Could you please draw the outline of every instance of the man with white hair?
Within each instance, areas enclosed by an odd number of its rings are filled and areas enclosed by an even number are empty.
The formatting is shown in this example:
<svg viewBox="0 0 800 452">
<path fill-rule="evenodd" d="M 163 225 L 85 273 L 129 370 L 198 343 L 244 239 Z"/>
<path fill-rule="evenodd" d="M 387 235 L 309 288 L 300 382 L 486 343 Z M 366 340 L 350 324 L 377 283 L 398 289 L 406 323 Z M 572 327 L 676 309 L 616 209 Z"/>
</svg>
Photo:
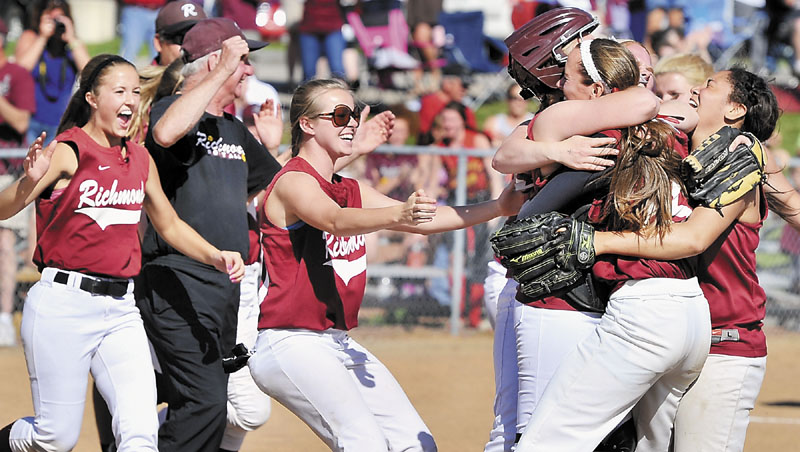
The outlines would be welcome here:
<svg viewBox="0 0 800 452">
<path fill-rule="evenodd" d="M 199 21 L 185 34 L 181 50 L 186 65 L 183 72 L 185 79 L 181 94 L 163 99 L 152 106 L 146 144 L 158 168 L 164 190 L 177 212 L 207 240 L 247 255 L 249 247 L 245 203 L 248 198 L 267 186 L 280 166 L 239 120 L 222 110 L 241 94 L 243 80 L 254 72 L 247 58 L 249 51 L 264 47 L 266 43 L 246 40 L 238 27 L 229 19 L 216 18 Z M 148 334 L 163 372 L 162 399 L 169 404 L 167 417 L 159 432 L 159 450 L 164 451 L 191 451 L 218 452 L 226 425 L 227 377 L 220 359 L 234 347 L 240 288 L 225 278 L 219 278 L 207 268 L 191 261 L 168 245 L 151 227 L 143 237 L 143 268 L 137 283 L 137 299 Z"/>
</svg>

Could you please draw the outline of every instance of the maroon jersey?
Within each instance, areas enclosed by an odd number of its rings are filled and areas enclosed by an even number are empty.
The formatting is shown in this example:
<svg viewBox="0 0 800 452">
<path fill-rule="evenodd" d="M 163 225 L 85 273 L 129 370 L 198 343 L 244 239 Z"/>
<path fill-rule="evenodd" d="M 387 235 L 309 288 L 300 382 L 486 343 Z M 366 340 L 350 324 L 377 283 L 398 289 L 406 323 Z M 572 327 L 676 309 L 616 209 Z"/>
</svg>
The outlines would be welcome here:
<svg viewBox="0 0 800 452">
<path fill-rule="evenodd" d="M 695 266 L 696 260 L 692 258 L 678 261 L 663 261 L 615 256 L 600 256 L 592 271 L 597 280 L 609 282 L 613 286 L 618 286 L 627 280 L 651 278 L 656 277 L 686 279 L 695 276 Z M 684 221 L 691 212 L 688 201 L 682 194 L 678 185 L 673 183 L 672 192 L 672 209 L 674 221 Z M 551 296 L 544 299 L 525 303 L 531 306 L 547 309 L 562 310 L 576 310 L 567 301 L 561 298 Z M 675 138 L 672 149 L 682 157 L 688 156 L 688 137 L 682 132 L 675 129 Z M 619 144 L 622 135 L 619 130 L 607 130 L 597 134 L 615 138 Z M 595 209 L 602 209 L 602 200 L 595 200 L 589 212 L 590 219 L 595 217 Z M 535 174 L 535 181 L 538 189 L 542 188 L 547 181 Z M 528 125 L 528 138 L 533 139 L 532 134 L 534 118 Z"/>
<path fill-rule="evenodd" d="M 756 256 L 755 251 L 759 243 L 759 231 L 767 215 L 766 200 L 762 189 L 761 198 L 762 213 L 760 221 L 756 223 L 744 223 L 736 221 L 722 234 L 708 250 L 701 255 L 698 276 L 702 290 L 709 303 L 712 329 L 734 329 L 738 330 L 740 340 L 719 342 L 711 345 L 711 353 L 747 357 L 762 357 L 767 355 L 766 338 L 762 330 L 763 320 L 765 316 L 766 293 L 760 285 L 756 273 Z"/>
<path fill-rule="evenodd" d="M 697 258 L 693 257 L 677 260 L 670 260 L 644 259 L 633 257 L 610 255 L 599 256 L 592 270 L 597 279 L 611 283 L 615 289 L 622 285 L 625 281 L 652 278 L 690 279 L 696 275 Z M 681 191 L 680 186 L 673 181 L 671 197 L 672 201 L 671 209 L 673 222 L 681 222 L 686 220 L 691 213 L 692 209 L 688 200 Z M 684 159 L 688 155 L 688 138 L 685 133 L 676 130 L 672 148 Z M 618 133 L 608 135 L 619 140 L 622 136 Z"/>
<path fill-rule="evenodd" d="M 141 267 L 141 251 L 137 230 L 145 194 L 145 187 L 149 170 L 149 154 L 145 148 L 130 141 L 126 142 L 126 158 L 122 157 L 119 146 L 108 148 L 99 145 L 81 129 L 76 127 L 59 134 L 55 140 L 69 145 L 75 151 L 79 161 L 78 167 L 67 187 L 36 199 L 37 245 L 33 259 L 40 268 L 51 267 L 91 274 L 127 278 L 137 275 Z"/>
<path fill-rule="evenodd" d="M 319 331 L 331 328 L 348 330 L 357 326 L 357 317 L 366 286 L 366 252 L 364 236 L 338 237 L 315 228 L 301 221 L 285 228 L 273 225 L 267 217 L 265 207 L 275 183 L 284 174 L 291 171 L 307 173 L 317 180 L 321 189 L 341 207 L 360 208 L 362 204 L 358 181 L 334 175 L 333 182 L 323 179 L 306 160 L 296 157 L 289 161 L 275 177 L 266 190 L 265 200 L 259 210 L 259 225 L 261 230 L 265 264 L 269 280 L 268 293 L 262 301 L 258 328 L 302 328 Z"/>
</svg>

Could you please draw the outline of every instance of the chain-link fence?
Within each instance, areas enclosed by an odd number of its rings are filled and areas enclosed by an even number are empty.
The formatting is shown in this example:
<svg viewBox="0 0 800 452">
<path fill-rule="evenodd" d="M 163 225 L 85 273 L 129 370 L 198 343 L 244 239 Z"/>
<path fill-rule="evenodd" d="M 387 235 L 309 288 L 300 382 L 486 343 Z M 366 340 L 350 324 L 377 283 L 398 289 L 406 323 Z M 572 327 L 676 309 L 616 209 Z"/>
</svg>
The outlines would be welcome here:
<svg viewBox="0 0 800 452">
<path fill-rule="evenodd" d="M 368 263 L 368 283 L 360 318 L 361 324 L 398 324 L 409 327 L 419 325 L 450 329 L 451 334 L 458 334 L 461 328 L 481 328 L 489 326 L 483 306 L 483 285 L 489 262 L 492 258 L 488 238 L 501 223 L 497 221 L 462 230 L 426 236 L 382 231 L 367 236 Z M 766 323 L 800 331 L 800 233 L 789 227 L 776 214 L 770 214 L 761 231 L 761 241 L 757 253 L 758 273 L 761 284 L 766 290 L 768 299 Z M 369 168 L 382 179 L 394 177 L 407 178 L 400 167 L 408 171 L 418 171 L 424 162 L 420 157 L 457 156 L 457 168 L 454 189 L 444 191 L 440 202 L 452 205 L 462 205 L 477 201 L 469 190 L 473 167 L 468 168 L 469 158 L 483 158 L 493 155 L 493 151 L 406 146 L 402 147 L 382 146 L 373 153 L 381 157 L 373 168 L 356 165 L 348 169 L 350 176 L 377 183 L 365 169 Z M 34 280 L 23 274 L 19 280 L 21 296 Z M 2 150 L 0 157 L 24 157 L 25 150 Z M 433 174 L 443 185 L 447 185 L 447 174 Z M 792 159 L 792 168 L 800 169 L 800 159 Z"/>
<path fill-rule="evenodd" d="M 491 255 L 491 249 L 486 239 L 493 230 L 492 226 L 429 236 L 423 242 L 383 239 L 373 241 L 374 255 L 389 254 L 397 257 L 390 261 L 368 265 L 368 287 L 362 311 L 362 322 L 447 327 L 456 335 L 461 327 L 480 327 L 487 324 L 482 308 L 483 282 Z M 761 242 L 757 251 L 758 277 L 768 296 L 766 323 L 800 331 L 800 234 L 773 213 L 768 218 L 761 231 Z M 492 151 L 478 150 L 459 150 L 424 147 L 384 147 L 377 149 L 376 153 L 412 155 L 458 155 L 460 168 L 454 205 L 464 204 L 467 199 L 467 158 L 492 155 Z M 800 159 L 792 159 L 791 167 L 800 169 Z M 403 254 L 391 249 L 397 246 L 404 247 Z"/>
</svg>

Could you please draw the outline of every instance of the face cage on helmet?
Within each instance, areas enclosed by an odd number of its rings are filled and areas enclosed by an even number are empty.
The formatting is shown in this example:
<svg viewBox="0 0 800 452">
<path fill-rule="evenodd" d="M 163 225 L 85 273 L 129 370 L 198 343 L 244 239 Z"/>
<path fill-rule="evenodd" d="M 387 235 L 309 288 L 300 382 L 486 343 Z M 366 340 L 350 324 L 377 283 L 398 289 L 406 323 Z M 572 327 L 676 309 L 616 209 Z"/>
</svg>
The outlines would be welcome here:
<svg viewBox="0 0 800 452">
<path fill-rule="evenodd" d="M 582 27 L 574 34 L 569 37 L 565 35 L 560 36 L 559 40 L 560 40 L 559 44 L 555 46 L 552 51 L 553 56 L 560 65 L 565 65 L 568 59 L 568 54 L 564 53 L 563 51 L 566 44 L 576 38 L 582 39 L 584 33 L 590 34 L 599 24 L 597 18 L 593 17 L 593 21 Z"/>
<path fill-rule="evenodd" d="M 532 98 L 536 98 L 541 100 L 542 96 L 552 92 L 557 92 L 559 91 L 551 88 L 529 72 L 520 64 L 511 57 L 508 68 L 509 75 L 517 82 L 521 89 L 520 96 L 527 100 Z"/>
</svg>

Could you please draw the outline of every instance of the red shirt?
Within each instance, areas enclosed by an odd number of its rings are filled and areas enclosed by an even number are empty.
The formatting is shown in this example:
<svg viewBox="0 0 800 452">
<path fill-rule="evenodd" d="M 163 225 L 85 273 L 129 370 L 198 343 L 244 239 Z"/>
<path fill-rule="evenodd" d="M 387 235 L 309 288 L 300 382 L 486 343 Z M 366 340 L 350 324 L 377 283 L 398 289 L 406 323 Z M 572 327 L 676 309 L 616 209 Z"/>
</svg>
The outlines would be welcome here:
<svg viewBox="0 0 800 452">
<path fill-rule="evenodd" d="M 612 283 L 615 289 L 628 280 L 635 280 L 653 278 L 689 279 L 696 275 L 697 259 L 694 257 L 672 261 L 610 255 L 605 255 L 599 257 L 592 270 L 594 275 L 600 280 Z M 691 213 L 692 209 L 687 199 L 681 191 L 679 185 L 673 182 L 671 195 L 672 201 L 672 219 L 675 223 L 685 221 Z M 688 138 L 685 133 L 676 130 L 672 149 L 679 154 L 682 159 L 688 156 Z M 608 135 L 620 141 L 621 136 L 617 130 Z"/>
<path fill-rule="evenodd" d="M 123 4 L 130 6 L 137 6 L 150 9 L 157 9 L 163 7 L 167 2 L 167 0 L 123 0 Z"/>
<path fill-rule="evenodd" d="M 616 287 L 626 280 L 653 278 L 653 277 L 685 279 L 695 276 L 696 259 L 692 258 L 676 261 L 663 261 L 651 259 L 643 259 L 618 256 L 600 256 L 592 269 L 594 276 L 599 280 L 606 280 Z M 691 211 L 688 200 L 682 195 L 677 184 L 673 186 L 672 201 L 673 221 L 683 221 L 690 215 Z M 543 299 L 525 303 L 531 306 L 547 309 L 562 310 L 575 310 L 567 301 L 558 297 L 547 297 Z M 688 156 L 688 137 L 682 132 L 676 130 L 676 139 L 673 144 L 673 149 L 682 157 Z M 616 139 L 619 144 L 621 137 L 619 130 L 609 130 L 600 133 Z M 528 137 L 532 139 L 532 120 L 528 128 Z"/>
<path fill-rule="evenodd" d="M 422 97 L 420 101 L 421 102 L 419 114 L 419 132 L 423 134 L 429 132 L 436 116 L 450 101 L 449 99 L 443 99 L 439 93 L 433 93 Z M 478 129 L 474 112 L 469 107 L 465 107 L 466 115 L 466 123 L 468 128 L 474 129 Z"/>
<path fill-rule="evenodd" d="M 471 199 L 475 199 L 479 193 L 489 190 L 489 183 L 488 174 L 482 158 L 471 156 L 467 158 L 467 196 Z M 458 161 L 459 157 L 456 155 L 446 155 L 441 157 L 442 163 L 448 173 L 448 187 L 452 192 L 457 188 L 458 180 Z M 467 149 L 471 149 L 475 147 L 474 141 L 479 133 L 472 130 L 466 129 L 463 147 Z"/>
<path fill-rule="evenodd" d="M 32 114 L 36 111 L 36 104 L 34 92 L 34 81 L 29 71 L 14 63 L 6 62 L 0 69 L 0 97 L 4 98 L 13 106 Z M 0 148 L 15 148 L 24 147 L 25 135 L 18 132 L 8 124 L 5 118 L 0 113 Z M 5 174 L 21 166 L 22 159 L 2 159 L 0 163 L 0 174 Z"/>
<path fill-rule="evenodd" d="M 268 293 L 262 301 L 258 328 L 301 328 L 319 331 L 331 328 L 348 330 L 357 326 L 357 318 L 366 285 L 366 252 L 364 236 L 338 237 L 315 228 L 301 221 L 285 228 L 276 226 L 269 221 L 266 214 L 266 203 L 277 180 L 287 172 L 296 171 L 311 175 L 317 180 L 321 189 L 341 207 L 360 208 L 362 204 L 359 186 L 356 180 L 335 175 L 332 182 L 321 177 L 307 161 L 296 156 L 288 162 L 272 181 L 266 190 L 265 199 L 259 209 L 259 226 L 261 231 L 265 265 L 269 279 Z"/>
<path fill-rule="evenodd" d="M 141 250 L 137 229 L 145 196 L 145 186 L 149 171 L 149 154 L 144 147 L 127 140 L 127 158 L 122 158 L 119 146 L 108 148 L 100 146 L 80 128 L 75 127 L 58 135 L 55 140 L 68 144 L 75 150 L 79 160 L 78 168 L 66 188 L 50 194 L 48 198 L 41 197 L 36 200 L 37 245 L 33 259 L 40 268 L 51 267 L 91 274 L 127 278 L 137 275 L 141 267 Z"/>
<path fill-rule="evenodd" d="M 709 303 L 712 329 L 739 329 L 740 341 L 729 341 L 712 344 L 710 353 L 726 355 L 749 357 L 762 357 L 767 355 L 766 338 L 761 328 L 765 315 L 766 293 L 760 285 L 756 273 L 756 256 L 755 251 L 759 243 L 759 231 L 768 214 L 765 197 L 762 189 L 761 198 L 762 211 L 760 220 L 756 223 L 744 223 L 735 221 L 700 258 L 698 278 L 702 289 Z"/>
<path fill-rule="evenodd" d="M 314 34 L 327 34 L 333 32 L 339 31 L 344 23 L 341 9 L 338 0 L 306 0 L 304 4 L 303 15 L 298 28 L 301 33 Z"/>
</svg>

